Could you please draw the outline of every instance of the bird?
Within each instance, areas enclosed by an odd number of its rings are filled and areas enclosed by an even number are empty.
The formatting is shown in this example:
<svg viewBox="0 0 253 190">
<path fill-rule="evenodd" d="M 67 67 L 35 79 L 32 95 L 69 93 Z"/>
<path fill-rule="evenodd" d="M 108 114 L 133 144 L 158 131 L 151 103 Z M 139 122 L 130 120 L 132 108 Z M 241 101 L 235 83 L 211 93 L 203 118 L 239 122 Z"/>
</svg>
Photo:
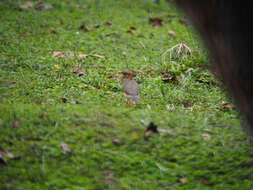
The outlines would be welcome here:
<svg viewBox="0 0 253 190">
<path fill-rule="evenodd" d="M 132 70 L 124 70 L 126 71 L 121 71 L 121 74 L 123 74 L 124 81 L 123 85 L 123 89 L 125 97 L 126 97 L 127 101 L 131 102 L 135 104 L 136 103 L 140 103 L 139 90 L 140 92 L 139 85 L 134 79 L 134 78 L 136 75 L 134 71 Z"/>
</svg>

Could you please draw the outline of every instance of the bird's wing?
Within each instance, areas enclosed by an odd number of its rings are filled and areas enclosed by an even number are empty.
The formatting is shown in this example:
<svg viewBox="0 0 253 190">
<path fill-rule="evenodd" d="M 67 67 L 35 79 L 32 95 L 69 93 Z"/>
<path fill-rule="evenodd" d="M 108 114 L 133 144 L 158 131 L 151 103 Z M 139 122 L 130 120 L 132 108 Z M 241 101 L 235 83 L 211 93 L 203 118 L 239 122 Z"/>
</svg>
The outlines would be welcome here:
<svg viewBox="0 0 253 190">
<path fill-rule="evenodd" d="M 123 90 L 126 94 L 134 96 L 137 96 L 139 93 L 139 84 L 134 80 L 129 80 L 125 81 L 123 88 Z"/>
</svg>

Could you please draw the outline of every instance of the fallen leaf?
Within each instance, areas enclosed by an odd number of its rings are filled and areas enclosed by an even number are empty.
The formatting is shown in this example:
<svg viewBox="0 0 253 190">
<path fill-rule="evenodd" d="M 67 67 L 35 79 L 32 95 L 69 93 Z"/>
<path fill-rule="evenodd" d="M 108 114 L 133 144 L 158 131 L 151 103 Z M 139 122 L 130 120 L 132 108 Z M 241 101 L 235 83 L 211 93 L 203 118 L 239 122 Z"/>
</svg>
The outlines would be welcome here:
<svg viewBox="0 0 253 190">
<path fill-rule="evenodd" d="M 7 162 L 1 153 L 0 151 L 0 164 L 8 165 L 7 164 Z"/>
<path fill-rule="evenodd" d="M 162 74 L 162 81 L 165 83 L 169 83 L 170 82 L 177 85 L 181 83 L 180 82 L 178 78 L 178 77 L 173 74 L 165 72 L 163 73 Z"/>
<path fill-rule="evenodd" d="M 144 137 L 146 137 L 150 136 L 151 133 L 159 133 L 156 125 L 152 122 L 148 125 L 148 126 L 145 132 L 144 133 Z"/>
<path fill-rule="evenodd" d="M 106 170 L 105 172 L 104 170 L 104 175 L 107 177 L 112 176 L 112 175 L 111 171 Z"/>
<path fill-rule="evenodd" d="M 249 161 L 251 162 L 243 162 L 237 166 L 241 167 L 239 168 L 252 168 L 253 166 L 253 161 Z"/>
<path fill-rule="evenodd" d="M 77 57 L 81 59 L 86 58 L 90 55 L 86 54 L 79 54 Z"/>
<path fill-rule="evenodd" d="M 52 105 L 49 103 L 44 103 L 45 106 L 50 107 Z"/>
<path fill-rule="evenodd" d="M 65 143 L 61 143 L 61 147 L 64 152 L 70 153 L 71 151 L 70 147 Z"/>
<path fill-rule="evenodd" d="M 130 34 L 134 33 L 130 30 L 127 30 L 126 33 Z"/>
<path fill-rule="evenodd" d="M 110 184 L 108 185 L 112 185 L 116 184 L 116 181 L 114 179 L 110 178 L 106 178 L 105 180 L 104 178 L 105 183 Z"/>
<path fill-rule="evenodd" d="M 41 24 L 40 27 L 42 28 L 46 28 L 48 26 L 45 24 Z"/>
<path fill-rule="evenodd" d="M 110 75 L 106 78 L 111 79 L 112 79 L 118 82 L 118 83 L 122 81 L 122 75 L 116 74 L 112 74 L 114 75 Z"/>
<path fill-rule="evenodd" d="M 182 19 L 181 18 L 178 22 L 181 24 L 185 25 L 185 21 Z"/>
<path fill-rule="evenodd" d="M 181 178 L 180 180 L 179 178 L 179 182 L 183 184 L 185 184 L 187 182 L 187 178 Z"/>
<path fill-rule="evenodd" d="M 61 101 L 64 103 L 67 103 L 68 101 L 68 99 L 64 97 L 62 99 L 61 97 Z"/>
<path fill-rule="evenodd" d="M 79 8 L 86 8 L 88 6 L 85 4 L 76 4 L 76 7 Z"/>
<path fill-rule="evenodd" d="M 43 119 L 48 118 L 50 116 L 46 114 L 41 113 L 43 114 L 39 114 L 38 117 L 38 118 Z"/>
<path fill-rule="evenodd" d="M 203 141 L 204 140 L 206 140 L 207 141 L 211 139 L 211 136 L 208 134 L 202 134 Z"/>
<path fill-rule="evenodd" d="M 225 110 L 226 108 L 230 108 L 234 110 L 235 108 L 236 110 L 236 106 L 234 104 L 230 103 L 226 103 L 222 104 L 219 108 L 221 110 Z"/>
<path fill-rule="evenodd" d="M 59 71 L 60 68 L 59 65 L 55 64 L 54 67 L 55 67 L 55 71 Z"/>
<path fill-rule="evenodd" d="M 86 24 L 82 24 L 79 28 L 80 30 L 84 30 L 85 32 L 89 32 L 90 31 L 88 27 L 87 28 Z"/>
<path fill-rule="evenodd" d="M 95 54 L 91 54 L 93 55 L 88 55 L 90 56 L 100 58 L 104 58 L 106 57 L 101 55 Z"/>
<path fill-rule="evenodd" d="M 74 53 L 72 52 L 57 51 L 53 51 L 53 57 L 58 58 L 67 58 L 72 59 L 74 57 Z M 94 57 L 100 58 L 104 58 L 106 57 L 101 55 L 95 54 L 79 54 L 78 53 L 77 58 L 82 59 L 89 57 L 89 56 Z"/>
<path fill-rule="evenodd" d="M 106 57 L 101 55 L 95 54 L 90 54 L 92 55 L 86 54 L 79 54 L 77 57 L 81 59 L 86 58 L 90 56 L 100 58 L 104 58 Z"/>
<path fill-rule="evenodd" d="M 27 3 L 19 6 L 20 11 L 21 10 L 25 10 L 33 7 L 33 3 L 31 2 L 27 2 Z"/>
<path fill-rule="evenodd" d="M 169 30 L 168 33 L 169 36 L 173 39 L 175 39 L 175 32 L 173 30 Z"/>
<path fill-rule="evenodd" d="M 120 140 L 116 138 L 113 138 L 112 141 L 115 145 L 119 146 L 120 144 Z"/>
<path fill-rule="evenodd" d="M 48 10 L 53 8 L 53 6 L 52 5 L 47 3 L 40 2 L 35 5 L 35 9 L 40 10 Z"/>
<path fill-rule="evenodd" d="M 111 21 L 108 21 L 104 24 L 108 26 L 112 25 L 112 22 Z"/>
<path fill-rule="evenodd" d="M 14 157 L 15 156 L 11 153 L 5 150 L 5 156 L 8 158 L 13 159 Z"/>
<path fill-rule="evenodd" d="M 151 136 L 149 135 L 153 132 L 150 130 L 144 132 L 144 137 L 146 137 Z"/>
<path fill-rule="evenodd" d="M 136 30 L 137 26 L 136 28 L 136 25 L 131 25 L 130 28 L 132 30 Z"/>
<path fill-rule="evenodd" d="M 1 163 L 6 165 L 7 163 L 6 157 L 7 158 L 12 159 L 16 157 L 11 153 L 6 150 L 0 150 L 0 163 Z"/>
<path fill-rule="evenodd" d="M 75 103 L 76 104 L 82 104 L 80 101 L 76 100 Z"/>
<path fill-rule="evenodd" d="M 213 186 L 218 183 L 216 182 L 209 182 L 208 179 L 202 178 L 200 179 L 200 183 L 210 186 Z"/>
<path fill-rule="evenodd" d="M 83 72 L 79 72 L 78 75 L 79 77 L 84 76 L 84 73 Z"/>
<path fill-rule="evenodd" d="M 93 26 L 96 28 L 99 28 L 100 26 L 101 25 L 97 24 Z"/>
<path fill-rule="evenodd" d="M 155 17 L 156 18 L 149 18 L 149 22 L 153 24 L 151 25 L 155 28 L 157 28 L 163 26 L 164 22 L 163 19 Z"/>
<path fill-rule="evenodd" d="M 53 54 L 53 56 L 57 58 L 62 57 L 66 56 L 65 55 L 65 52 L 54 51 Z"/>
<path fill-rule="evenodd" d="M 53 57 L 58 58 L 65 58 L 63 57 L 72 58 L 74 57 L 74 53 L 70 52 L 57 51 L 53 51 Z"/>
<path fill-rule="evenodd" d="M 18 127 L 20 124 L 20 122 L 18 121 L 13 121 L 11 124 L 12 127 Z"/>
<path fill-rule="evenodd" d="M 85 75 L 84 74 L 83 72 L 75 71 L 73 73 L 80 77 Z"/>
<path fill-rule="evenodd" d="M 49 31 L 53 34 L 57 34 L 57 31 L 55 30 L 51 30 Z"/>
</svg>

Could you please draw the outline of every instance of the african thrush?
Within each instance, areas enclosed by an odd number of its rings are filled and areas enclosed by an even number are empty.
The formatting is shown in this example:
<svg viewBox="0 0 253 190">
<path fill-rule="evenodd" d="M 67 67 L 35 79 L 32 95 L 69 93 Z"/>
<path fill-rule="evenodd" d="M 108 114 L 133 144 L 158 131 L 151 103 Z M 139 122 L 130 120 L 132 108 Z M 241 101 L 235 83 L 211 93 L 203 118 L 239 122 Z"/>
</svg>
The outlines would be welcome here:
<svg viewBox="0 0 253 190">
<path fill-rule="evenodd" d="M 137 75 L 133 72 L 135 71 L 122 71 L 121 73 L 123 74 L 124 80 L 123 88 L 124 94 L 127 100 L 131 102 L 138 103 L 140 103 L 139 90 L 139 85 L 134 79 L 134 77 Z"/>
</svg>

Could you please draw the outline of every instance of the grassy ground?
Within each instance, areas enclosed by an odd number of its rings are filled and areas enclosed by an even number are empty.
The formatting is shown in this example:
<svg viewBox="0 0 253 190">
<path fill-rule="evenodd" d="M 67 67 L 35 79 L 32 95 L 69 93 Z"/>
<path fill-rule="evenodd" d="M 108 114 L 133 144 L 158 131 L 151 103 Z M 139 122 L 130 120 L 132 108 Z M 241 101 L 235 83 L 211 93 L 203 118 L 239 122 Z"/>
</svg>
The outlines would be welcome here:
<svg viewBox="0 0 253 190">
<path fill-rule="evenodd" d="M 230 108 L 219 109 L 225 103 L 231 102 L 221 90 L 222 86 L 208 71 L 206 55 L 190 26 L 183 23 L 183 16 L 177 12 L 174 6 L 163 1 L 158 5 L 149 0 L 82 0 L 71 0 L 65 1 L 55 0 L 45 1 L 54 7 L 49 10 L 19 10 L 19 5 L 25 4 L 25 1 L 1 0 L 0 5 L 0 189 L 21 190 L 66 189 L 73 190 L 129 189 L 143 190 L 166 189 L 194 189 L 247 190 L 253 187 L 252 147 L 249 143 L 241 127 L 237 111 Z M 141 103 L 135 106 L 128 103 L 123 95 L 120 71 L 133 69 L 138 73 L 136 79 L 141 85 Z M 183 41 L 193 52 L 188 55 L 184 52 L 177 58 L 169 49 Z M 158 127 L 159 134 L 153 133 L 144 139 L 144 132 L 151 121 Z M 156 17 L 163 19 L 164 24 L 156 29 L 148 19 Z M 63 51 L 77 56 L 58 58 L 52 56 L 57 51 Z M 106 58 L 94 57 L 90 56 L 84 59 L 77 59 L 78 54 L 98 54 Z M 88 28 L 78 29 L 84 23 Z"/>
</svg>

